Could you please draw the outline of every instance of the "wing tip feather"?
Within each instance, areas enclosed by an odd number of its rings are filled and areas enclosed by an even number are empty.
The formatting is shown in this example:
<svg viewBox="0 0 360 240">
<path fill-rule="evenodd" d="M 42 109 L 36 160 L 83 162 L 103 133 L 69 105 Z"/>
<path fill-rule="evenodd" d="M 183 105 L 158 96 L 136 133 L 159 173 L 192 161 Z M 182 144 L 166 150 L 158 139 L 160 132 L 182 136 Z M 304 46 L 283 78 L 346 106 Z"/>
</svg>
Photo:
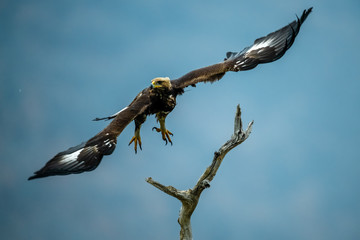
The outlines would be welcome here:
<svg viewBox="0 0 360 240">
<path fill-rule="evenodd" d="M 110 155 L 114 150 L 116 146 L 116 138 L 108 138 L 108 135 L 101 135 L 97 138 L 91 140 L 91 142 L 83 143 L 74 147 L 72 147 L 65 151 L 59 153 L 46 163 L 44 167 L 34 173 L 34 175 L 29 177 L 28 180 L 40 178 L 57 175 L 63 175 L 76 174 L 84 172 L 91 171 L 97 168 L 101 161 L 104 155 Z"/>
</svg>

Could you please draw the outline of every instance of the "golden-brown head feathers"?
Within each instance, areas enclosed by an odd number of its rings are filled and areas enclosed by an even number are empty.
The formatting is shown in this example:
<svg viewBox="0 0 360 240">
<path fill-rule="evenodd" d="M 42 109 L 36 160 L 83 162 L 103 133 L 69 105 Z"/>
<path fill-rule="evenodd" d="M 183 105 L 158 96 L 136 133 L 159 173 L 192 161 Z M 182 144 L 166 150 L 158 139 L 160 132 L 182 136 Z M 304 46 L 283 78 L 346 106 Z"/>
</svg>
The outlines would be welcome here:
<svg viewBox="0 0 360 240">
<path fill-rule="evenodd" d="M 151 80 L 152 87 L 153 86 L 155 88 L 160 88 L 169 89 L 169 90 L 171 89 L 171 85 L 170 78 L 168 77 L 158 77 Z"/>
</svg>

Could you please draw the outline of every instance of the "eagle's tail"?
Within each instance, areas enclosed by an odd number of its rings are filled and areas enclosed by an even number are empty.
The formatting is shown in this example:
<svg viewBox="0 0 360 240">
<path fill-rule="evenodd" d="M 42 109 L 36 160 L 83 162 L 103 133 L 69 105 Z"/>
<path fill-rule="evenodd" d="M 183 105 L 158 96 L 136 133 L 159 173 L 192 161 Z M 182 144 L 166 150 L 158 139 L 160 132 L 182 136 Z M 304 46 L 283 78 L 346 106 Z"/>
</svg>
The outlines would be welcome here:
<svg viewBox="0 0 360 240">
<path fill-rule="evenodd" d="M 116 146 L 116 137 L 109 135 L 103 135 L 101 134 L 94 137 L 87 142 L 71 148 L 65 151 L 59 153 L 49 161 L 48 161 L 44 167 L 34 173 L 35 174 L 27 179 L 29 180 L 55 175 L 65 175 L 85 172 L 94 170 L 100 163 L 104 155 L 110 155 L 114 150 Z"/>
</svg>

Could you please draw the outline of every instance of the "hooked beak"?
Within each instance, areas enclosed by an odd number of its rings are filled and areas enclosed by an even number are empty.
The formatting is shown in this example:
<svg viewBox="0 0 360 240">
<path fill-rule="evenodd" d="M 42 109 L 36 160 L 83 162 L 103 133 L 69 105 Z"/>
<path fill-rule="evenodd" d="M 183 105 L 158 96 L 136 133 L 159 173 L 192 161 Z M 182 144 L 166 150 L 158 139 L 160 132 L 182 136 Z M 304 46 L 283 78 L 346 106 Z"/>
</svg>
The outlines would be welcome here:
<svg viewBox="0 0 360 240">
<path fill-rule="evenodd" d="M 152 80 L 151 83 L 152 88 L 157 88 L 162 86 L 159 84 L 154 80 Z"/>
</svg>

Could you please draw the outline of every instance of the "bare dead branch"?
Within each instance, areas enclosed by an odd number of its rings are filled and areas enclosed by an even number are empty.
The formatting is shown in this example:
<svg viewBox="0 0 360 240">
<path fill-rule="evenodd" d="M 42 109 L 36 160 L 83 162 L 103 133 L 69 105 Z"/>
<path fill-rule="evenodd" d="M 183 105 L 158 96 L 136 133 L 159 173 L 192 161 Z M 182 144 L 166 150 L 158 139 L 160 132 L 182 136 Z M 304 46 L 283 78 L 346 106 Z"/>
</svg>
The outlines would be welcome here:
<svg viewBox="0 0 360 240">
<path fill-rule="evenodd" d="M 201 176 L 196 184 L 192 189 L 184 190 L 178 190 L 171 186 L 165 186 L 155 181 L 150 177 L 146 179 L 147 182 L 169 195 L 174 197 L 178 199 L 182 202 L 182 206 L 180 210 L 178 221 L 181 227 L 180 234 L 180 240 L 192 240 L 191 216 L 195 209 L 198 203 L 201 194 L 204 189 L 210 187 L 210 183 L 215 176 L 226 154 L 231 150 L 242 143 L 248 138 L 250 134 L 252 129 L 253 121 L 249 123 L 247 129 L 243 132 L 242 125 L 241 114 L 241 110 L 239 104 L 237 106 L 234 123 L 234 132 L 230 139 L 224 144 L 220 147 L 218 151 L 214 153 L 214 156 L 211 164 L 204 172 Z"/>
<path fill-rule="evenodd" d="M 175 188 L 176 187 L 170 186 L 165 186 L 155 181 L 150 177 L 146 179 L 146 182 L 150 183 L 150 184 L 159 189 L 165 193 L 178 199 L 181 201 L 189 201 L 188 195 L 187 191 L 180 191 Z"/>
</svg>

